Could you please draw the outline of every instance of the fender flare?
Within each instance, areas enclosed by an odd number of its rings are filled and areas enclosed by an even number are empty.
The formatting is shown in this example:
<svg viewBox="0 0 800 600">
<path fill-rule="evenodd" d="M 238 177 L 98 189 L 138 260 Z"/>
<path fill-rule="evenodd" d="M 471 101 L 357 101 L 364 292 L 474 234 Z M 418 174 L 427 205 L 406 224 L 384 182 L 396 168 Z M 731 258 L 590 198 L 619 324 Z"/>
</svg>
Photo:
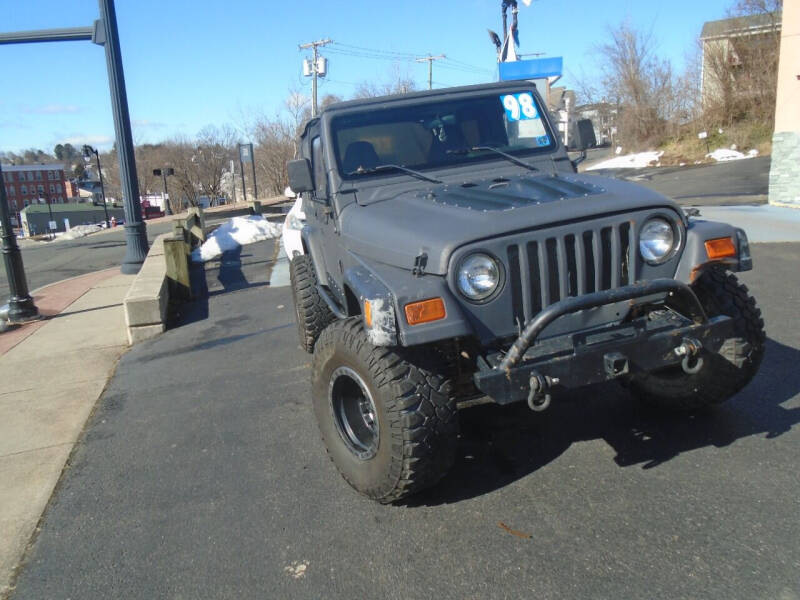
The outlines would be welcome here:
<svg viewBox="0 0 800 600">
<path fill-rule="evenodd" d="M 394 346 L 398 345 L 397 332 L 397 319 L 395 311 L 395 300 L 393 295 L 386 285 L 379 279 L 377 275 L 363 264 L 357 264 L 346 269 L 344 273 L 344 284 L 355 296 L 361 306 L 361 313 L 367 333 L 371 343 L 377 346 Z"/>
<path fill-rule="evenodd" d="M 732 271 L 744 271 L 752 268 L 752 261 L 750 257 L 747 237 L 743 230 L 738 229 L 727 223 L 692 219 L 687 227 L 684 248 L 674 278 L 688 284 L 694 283 L 704 270 L 714 265 L 724 265 Z M 705 241 L 724 237 L 731 237 L 737 249 L 737 255 L 729 258 L 710 260 L 706 251 Z"/>
<path fill-rule="evenodd" d="M 324 268 L 318 268 L 317 265 L 324 265 L 323 252 L 321 246 L 317 240 L 317 236 L 312 235 L 315 228 L 313 225 L 306 224 L 301 231 L 301 237 L 304 249 L 311 257 L 317 277 L 318 284 L 324 285 L 328 285 L 327 274 Z"/>
</svg>

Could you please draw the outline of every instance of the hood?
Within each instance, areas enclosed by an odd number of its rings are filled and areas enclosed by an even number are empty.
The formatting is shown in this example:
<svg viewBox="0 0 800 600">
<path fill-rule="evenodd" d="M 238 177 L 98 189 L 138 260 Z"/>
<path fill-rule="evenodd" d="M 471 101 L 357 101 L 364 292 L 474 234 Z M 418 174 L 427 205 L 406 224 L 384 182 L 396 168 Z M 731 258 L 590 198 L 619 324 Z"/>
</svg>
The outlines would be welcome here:
<svg viewBox="0 0 800 600">
<path fill-rule="evenodd" d="M 341 232 L 344 242 L 350 250 L 366 258 L 410 270 L 420 254 L 428 254 L 426 273 L 446 275 L 449 257 L 458 247 L 484 239 L 521 231 L 537 229 L 568 221 L 657 206 L 672 208 L 681 214 L 677 204 L 660 194 L 635 184 L 619 180 L 590 175 L 547 174 L 486 179 L 457 184 L 448 183 L 405 192 L 383 199 L 371 197 L 369 205 L 349 204 L 341 215 Z"/>
</svg>

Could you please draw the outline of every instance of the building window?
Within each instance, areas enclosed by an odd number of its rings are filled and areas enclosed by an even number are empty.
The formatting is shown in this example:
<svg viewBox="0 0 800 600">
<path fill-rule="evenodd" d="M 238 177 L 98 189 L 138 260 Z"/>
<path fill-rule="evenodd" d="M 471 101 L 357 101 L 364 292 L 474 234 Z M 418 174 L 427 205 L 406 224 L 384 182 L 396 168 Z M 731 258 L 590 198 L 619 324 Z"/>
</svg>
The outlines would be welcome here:
<svg viewBox="0 0 800 600">
<path fill-rule="evenodd" d="M 41 184 L 40 183 L 37 187 L 37 188 L 39 195 L 43 195 L 44 193 L 44 186 Z"/>
<path fill-rule="evenodd" d="M 9 192 L 9 195 L 15 195 L 15 187 L 14 185 L 10 185 L 8 188 Z"/>
<path fill-rule="evenodd" d="M 50 185 L 49 183 L 49 192 L 52 194 L 56 193 L 55 192 L 55 185 L 51 183 Z"/>
<path fill-rule="evenodd" d="M 56 191 L 59 193 L 63 192 L 62 191 L 62 187 L 61 183 L 57 183 L 59 184 L 56 184 Z"/>
<path fill-rule="evenodd" d="M 29 206 L 30 203 L 28 199 L 25 199 L 24 201 L 24 205 L 25 207 Z"/>
<path fill-rule="evenodd" d="M 35 177 L 37 181 L 41 181 L 43 180 L 42 171 L 36 171 L 35 173 Z"/>
<path fill-rule="evenodd" d="M 54 174 L 52 170 L 48 170 L 47 175 L 48 180 L 53 180 L 54 176 Z"/>
<path fill-rule="evenodd" d="M 26 185 L 22 185 L 20 188 L 20 191 L 21 195 L 26 195 L 28 194 L 28 190 Z"/>
<path fill-rule="evenodd" d="M 12 200 L 11 202 L 12 210 L 16 211 L 17 209 L 17 202 L 16 200 Z"/>
<path fill-rule="evenodd" d="M 27 173 L 28 177 L 27 176 L 28 181 L 34 181 L 34 173 L 31 171 Z"/>
</svg>

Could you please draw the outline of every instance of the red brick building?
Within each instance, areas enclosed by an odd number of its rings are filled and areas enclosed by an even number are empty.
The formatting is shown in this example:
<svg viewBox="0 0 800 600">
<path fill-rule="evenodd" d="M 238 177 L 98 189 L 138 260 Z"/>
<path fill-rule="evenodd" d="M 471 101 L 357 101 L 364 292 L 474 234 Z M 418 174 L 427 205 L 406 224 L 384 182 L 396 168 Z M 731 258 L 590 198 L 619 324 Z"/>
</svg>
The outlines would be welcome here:
<svg viewBox="0 0 800 600">
<path fill-rule="evenodd" d="M 60 163 L 47 164 L 2 165 L 3 180 L 10 211 L 13 215 L 32 204 L 42 203 L 63 204 L 69 196 L 67 190 L 69 183 L 65 180 L 64 165 Z"/>
</svg>

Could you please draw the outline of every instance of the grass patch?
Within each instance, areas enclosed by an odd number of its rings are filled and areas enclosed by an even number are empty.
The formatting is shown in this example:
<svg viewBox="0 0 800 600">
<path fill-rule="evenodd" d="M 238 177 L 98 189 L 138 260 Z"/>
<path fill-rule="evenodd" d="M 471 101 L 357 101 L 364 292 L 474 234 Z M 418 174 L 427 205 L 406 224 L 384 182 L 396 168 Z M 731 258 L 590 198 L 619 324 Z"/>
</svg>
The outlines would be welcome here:
<svg viewBox="0 0 800 600">
<path fill-rule="evenodd" d="M 662 165 L 696 164 L 714 162 L 713 159 L 707 158 L 708 148 L 712 151 L 719 148 L 732 148 L 734 145 L 736 150 L 745 153 L 752 149 L 756 149 L 760 155 L 771 155 L 772 137 L 772 127 L 765 123 L 751 122 L 741 122 L 722 129 L 708 127 L 708 140 L 698 139 L 696 131 L 692 131 L 675 138 L 670 139 L 661 144 L 658 149 L 665 151 L 660 161 Z"/>
</svg>

